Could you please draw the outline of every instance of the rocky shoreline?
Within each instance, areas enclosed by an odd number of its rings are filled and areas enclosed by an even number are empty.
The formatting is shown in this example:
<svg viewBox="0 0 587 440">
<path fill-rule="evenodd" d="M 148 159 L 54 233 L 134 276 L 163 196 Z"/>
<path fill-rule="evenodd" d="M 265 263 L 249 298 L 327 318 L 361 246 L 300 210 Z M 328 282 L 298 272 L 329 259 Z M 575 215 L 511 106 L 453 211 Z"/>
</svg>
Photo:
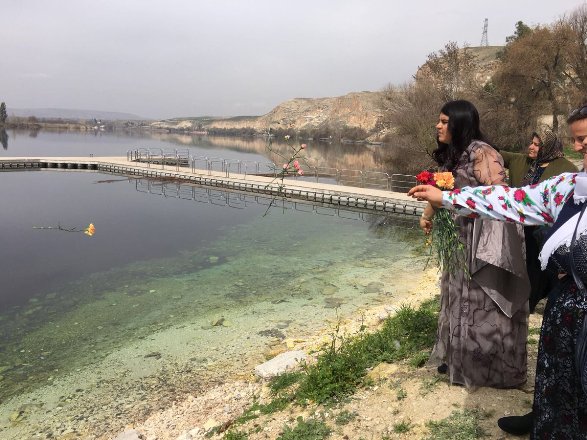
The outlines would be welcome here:
<svg viewBox="0 0 587 440">
<path fill-rule="evenodd" d="M 152 414 L 143 422 L 128 427 L 115 438 L 119 440 L 135 440 L 139 439 L 158 440 L 192 440 L 208 438 L 222 438 L 222 434 L 215 436 L 209 435 L 214 428 L 227 427 L 256 401 L 270 399 L 269 392 L 266 382 L 254 373 L 254 368 L 250 364 L 248 370 L 241 370 L 242 374 L 227 377 L 225 382 L 212 386 L 200 393 L 190 393 L 185 399 L 174 402 L 170 407 Z M 340 321 L 342 332 L 353 335 L 359 331 L 359 327 L 365 325 L 369 330 L 374 330 L 397 309 L 397 305 L 382 304 L 364 311 L 358 316 L 348 316 Z M 410 285 L 403 285 L 402 303 L 416 306 L 421 302 L 432 297 L 438 293 L 438 273 L 434 267 L 422 272 L 420 279 L 414 279 Z M 276 353 L 288 350 L 296 350 L 311 354 L 317 353 L 324 344 L 329 342 L 335 322 L 331 322 L 317 333 L 303 339 L 290 339 L 274 349 Z M 268 424 L 267 429 L 261 438 L 274 438 L 278 435 L 275 428 Z M 300 413 L 308 412 L 300 408 Z M 289 415 L 289 411 L 281 415 Z"/>
<path fill-rule="evenodd" d="M 445 420 L 457 411 L 478 413 L 479 431 L 489 438 L 500 439 L 520 438 L 510 436 L 499 430 L 495 422 L 499 416 L 515 414 L 524 414 L 531 406 L 537 337 L 531 336 L 529 342 L 529 380 L 521 389 L 501 390 L 486 388 L 471 390 L 451 385 L 431 367 L 416 369 L 405 364 L 381 364 L 369 373 L 373 385 L 359 390 L 348 400 L 332 407 L 309 406 L 305 407 L 291 405 L 283 411 L 267 415 L 258 414 L 258 418 L 234 428 L 247 433 L 246 439 L 256 440 L 277 438 L 286 426 L 291 426 L 300 417 L 306 420 L 319 419 L 328 423 L 335 428 L 328 438 L 344 440 L 391 439 L 430 439 L 430 422 Z M 223 383 L 211 387 L 199 394 L 193 393 L 163 410 L 152 414 L 143 422 L 129 426 L 114 439 L 119 440 L 202 440 L 206 438 L 221 439 L 240 415 L 255 402 L 270 402 L 272 397 L 265 381 L 253 376 L 250 369 L 248 377 L 235 379 L 230 377 Z M 415 306 L 438 294 L 438 274 L 436 269 L 428 269 L 410 286 L 403 286 L 408 292 L 405 303 Z M 347 317 L 343 322 L 343 332 L 353 335 L 362 324 L 373 330 L 395 309 L 387 304 L 368 309 L 362 317 Z M 313 353 L 328 339 L 331 328 L 327 327 L 304 341 L 299 341 L 291 348 Z M 535 314 L 530 317 L 531 334 L 536 335 L 541 324 L 541 314 Z"/>
<path fill-rule="evenodd" d="M 356 334 L 362 325 L 372 332 L 403 303 L 415 307 L 438 294 L 438 273 L 435 267 L 394 277 L 393 297 L 383 294 L 380 301 L 335 319 L 328 318 L 320 329 L 287 331 L 289 337 L 271 339 L 264 349 L 248 347 L 221 361 L 191 358 L 189 362 L 167 362 L 165 352 L 159 358 L 154 351 L 138 356 L 130 350 L 105 359 L 105 368 L 97 377 L 87 378 L 88 371 L 54 381 L 35 395 L 23 396 L 10 417 L 13 427 L 3 431 L 3 439 L 111 440 L 172 440 L 221 439 L 230 428 L 246 433 L 249 440 L 278 438 L 285 426 L 293 425 L 297 418 L 323 420 L 333 427 L 332 439 L 428 438 L 428 422 L 448 418 L 456 409 L 485 408 L 480 423 L 490 438 L 507 439 L 495 424 L 495 418 L 504 415 L 524 413 L 529 407 L 532 399 L 533 371 L 530 371 L 527 385 L 521 389 L 509 390 L 480 389 L 467 391 L 461 387 L 451 386 L 431 368 L 415 368 L 403 363 L 379 365 L 369 373 L 373 385 L 359 390 L 346 401 L 329 408 L 312 405 L 305 407 L 290 404 L 285 410 L 266 415 L 260 414 L 255 419 L 238 426 L 234 422 L 256 402 L 268 403 L 272 400 L 267 383 L 254 374 L 255 367 L 272 357 L 287 351 L 300 350 L 312 357 L 331 339 L 334 327 L 339 325 L 343 334 Z M 138 364 L 152 364 L 153 372 L 140 378 L 132 370 L 118 371 L 124 355 Z M 531 336 L 529 367 L 535 364 L 536 337 Z M 537 335 L 541 315 L 531 315 L 531 334 Z M 165 338 L 178 338 L 177 334 L 169 334 Z M 154 340 L 153 346 L 161 345 L 162 341 Z M 227 317 L 227 325 L 235 317 Z M 407 432 L 397 432 L 399 426 Z"/>
</svg>

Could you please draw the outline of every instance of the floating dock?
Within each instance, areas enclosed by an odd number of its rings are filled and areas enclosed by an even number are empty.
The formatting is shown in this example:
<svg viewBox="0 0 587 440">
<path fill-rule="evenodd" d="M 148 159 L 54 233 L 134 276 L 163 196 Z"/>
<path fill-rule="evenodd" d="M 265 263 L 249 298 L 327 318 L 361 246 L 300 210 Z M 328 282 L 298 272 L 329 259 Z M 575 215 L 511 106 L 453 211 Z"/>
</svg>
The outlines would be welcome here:
<svg viewBox="0 0 587 440">
<path fill-rule="evenodd" d="M 281 177 L 270 177 L 253 174 L 241 174 L 225 171 L 221 172 L 208 169 L 197 169 L 162 163 L 156 164 L 133 161 L 125 157 L 55 157 L 31 158 L 1 157 L 0 162 L 0 172 L 39 170 L 63 171 L 70 170 L 85 170 L 130 176 L 137 176 L 163 180 L 170 180 L 235 191 L 262 194 L 274 197 L 282 197 L 331 205 L 365 209 L 372 211 L 418 216 L 423 212 L 425 204 L 408 197 L 405 193 L 373 188 L 366 188 L 324 183 L 288 177 L 282 180 Z"/>
</svg>

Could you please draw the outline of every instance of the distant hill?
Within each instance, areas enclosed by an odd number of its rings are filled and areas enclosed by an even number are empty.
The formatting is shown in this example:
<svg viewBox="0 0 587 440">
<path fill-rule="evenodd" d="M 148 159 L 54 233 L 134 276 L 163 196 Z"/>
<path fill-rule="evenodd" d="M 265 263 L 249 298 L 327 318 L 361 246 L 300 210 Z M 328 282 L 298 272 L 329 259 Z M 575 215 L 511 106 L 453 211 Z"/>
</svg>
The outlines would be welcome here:
<svg viewBox="0 0 587 440">
<path fill-rule="evenodd" d="M 80 119 L 89 120 L 93 119 L 108 120 L 146 120 L 151 119 L 128 113 L 113 112 L 94 110 L 71 109 L 49 108 L 15 108 L 7 107 L 8 116 L 25 117 L 33 116 L 39 118 L 45 118 L 52 119 L 56 118 L 65 119 Z"/>
<path fill-rule="evenodd" d="M 297 98 L 289 100 L 278 105 L 267 114 L 260 116 L 239 116 L 227 118 L 204 117 L 200 118 L 177 118 L 154 122 L 150 126 L 154 128 L 166 130 L 184 130 L 188 131 L 198 126 L 201 130 L 212 130 L 251 129 L 259 133 L 263 133 L 269 128 L 275 129 L 314 130 L 324 125 L 343 126 L 363 129 L 367 132 L 372 132 L 376 129 L 381 113 L 379 106 L 380 96 L 379 92 L 368 92 L 354 92 L 343 96 L 322 98 Z"/>
</svg>

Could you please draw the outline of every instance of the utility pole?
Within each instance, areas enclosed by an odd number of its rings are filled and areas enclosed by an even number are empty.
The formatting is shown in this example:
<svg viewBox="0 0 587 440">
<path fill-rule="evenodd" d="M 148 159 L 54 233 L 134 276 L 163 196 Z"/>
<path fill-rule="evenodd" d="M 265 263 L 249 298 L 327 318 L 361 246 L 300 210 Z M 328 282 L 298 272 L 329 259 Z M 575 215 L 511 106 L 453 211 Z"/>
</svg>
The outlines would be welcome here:
<svg viewBox="0 0 587 440">
<path fill-rule="evenodd" d="M 485 18 L 484 23 L 483 32 L 480 46 L 485 47 L 489 46 L 488 41 L 488 20 L 489 19 Z"/>
</svg>

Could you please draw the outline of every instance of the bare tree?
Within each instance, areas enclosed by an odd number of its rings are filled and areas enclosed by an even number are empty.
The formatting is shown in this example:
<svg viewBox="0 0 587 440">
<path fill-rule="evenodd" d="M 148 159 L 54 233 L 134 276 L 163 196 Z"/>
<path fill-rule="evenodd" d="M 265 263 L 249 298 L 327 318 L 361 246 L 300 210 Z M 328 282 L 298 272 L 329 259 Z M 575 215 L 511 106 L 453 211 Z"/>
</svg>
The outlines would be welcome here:
<svg viewBox="0 0 587 440">
<path fill-rule="evenodd" d="M 527 126 L 545 106 L 552 117 L 552 129 L 557 131 L 559 123 L 558 117 L 563 114 L 565 92 L 567 81 L 566 75 L 568 54 L 572 39 L 569 27 L 559 24 L 547 27 L 537 27 L 522 37 L 514 40 L 506 46 L 499 69 L 494 76 L 493 83 L 501 99 L 509 103 L 518 114 L 518 120 L 521 124 L 521 128 L 525 130 Z"/>
<path fill-rule="evenodd" d="M 567 68 L 564 72 L 569 84 L 572 85 L 574 90 L 569 91 L 569 98 L 570 106 L 574 105 L 581 100 L 585 100 L 587 91 L 587 4 L 583 4 L 575 9 L 570 15 L 561 19 L 558 26 L 567 26 L 571 34 L 570 46 L 568 50 Z"/>
<path fill-rule="evenodd" d="M 453 100 L 468 94 L 476 87 L 477 82 L 475 74 L 477 70 L 476 58 L 467 47 L 460 48 L 455 42 L 449 42 L 440 50 L 429 55 L 425 65 L 421 67 L 416 75 L 416 81 L 429 81 L 439 90 L 444 101 L 448 101 Z"/>
</svg>

